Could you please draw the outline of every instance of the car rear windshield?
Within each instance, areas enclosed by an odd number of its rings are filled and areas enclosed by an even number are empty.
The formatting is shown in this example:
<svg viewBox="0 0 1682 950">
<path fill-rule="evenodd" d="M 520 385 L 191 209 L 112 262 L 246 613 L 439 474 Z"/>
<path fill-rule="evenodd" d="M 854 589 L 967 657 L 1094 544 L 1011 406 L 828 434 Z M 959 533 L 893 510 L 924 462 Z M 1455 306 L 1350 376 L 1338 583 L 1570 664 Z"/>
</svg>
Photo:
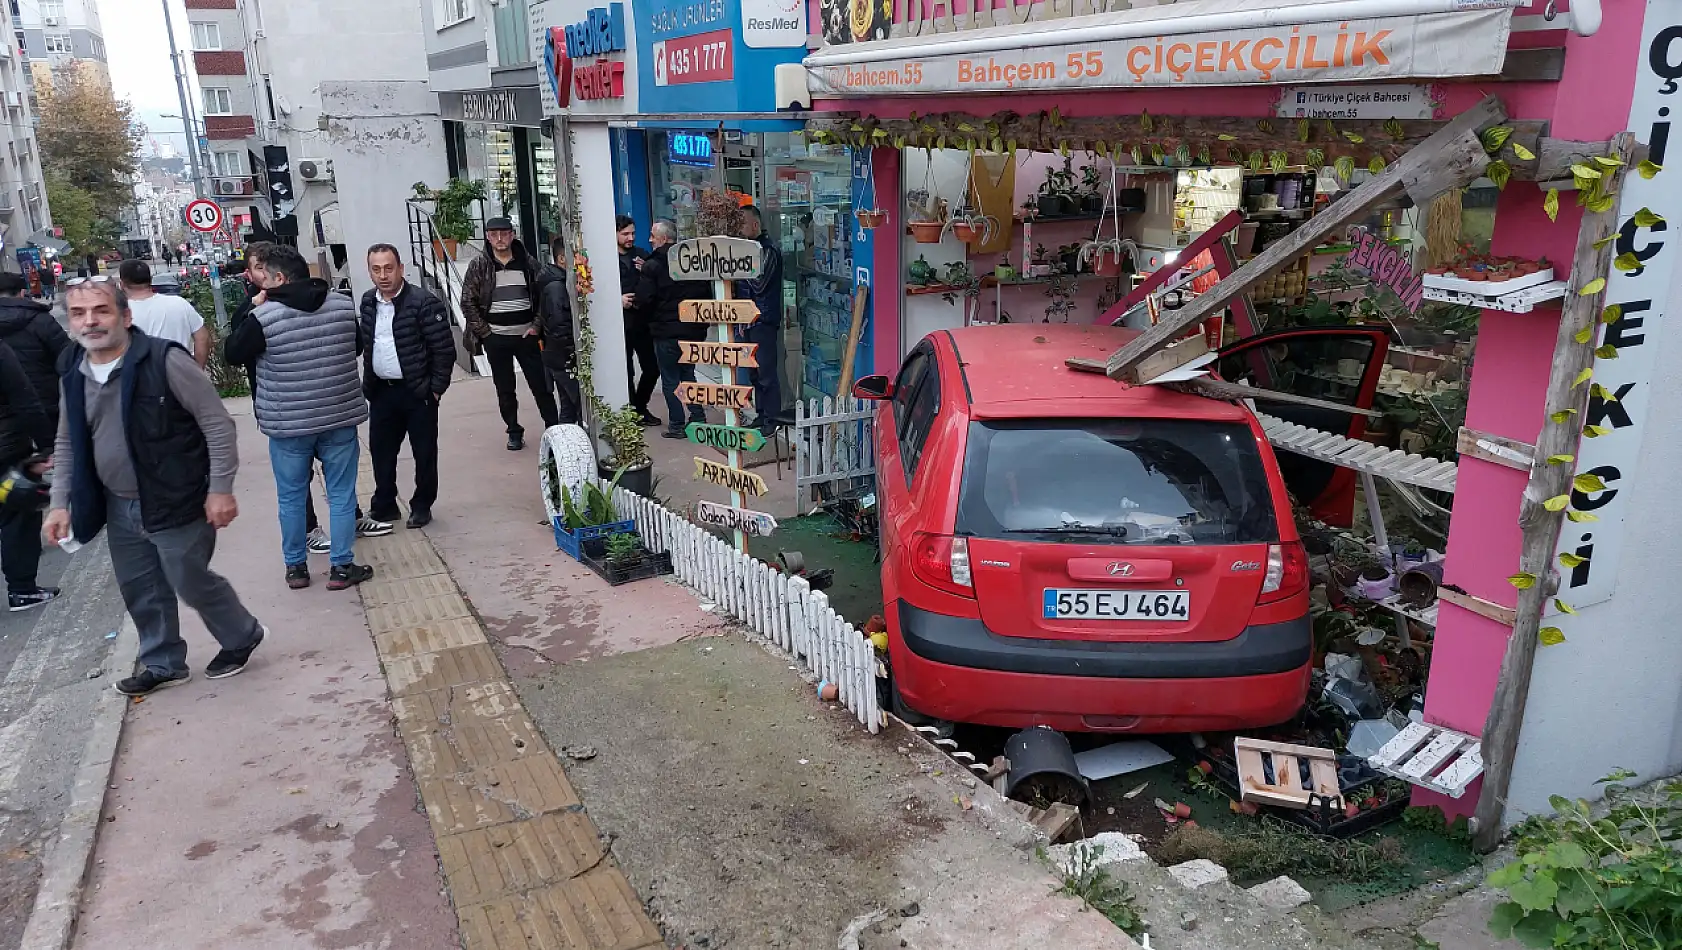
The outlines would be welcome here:
<svg viewBox="0 0 1682 950">
<path fill-rule="evenodd" d="M 1273 542 L 1278 536 L 1267 482 L 1253 432 L 1243 424 L 1169 419 L 1111 419 L 1103 420 L 1018 420 L 971 423 L 956 529 L 962 535 L 1015 540 L 1157 545 L 1174 544 L 1218 545 Z"/>
</svg>

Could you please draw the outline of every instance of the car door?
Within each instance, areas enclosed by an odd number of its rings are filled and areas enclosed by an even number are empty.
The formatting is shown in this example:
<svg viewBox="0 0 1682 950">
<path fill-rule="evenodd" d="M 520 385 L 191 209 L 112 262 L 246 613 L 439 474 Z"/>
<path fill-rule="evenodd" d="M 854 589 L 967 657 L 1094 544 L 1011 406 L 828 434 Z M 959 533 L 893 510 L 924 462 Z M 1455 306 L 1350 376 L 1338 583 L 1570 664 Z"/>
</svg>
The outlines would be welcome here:
<svg viewBox="0 0 1682 950">
<path fill-rule="evenodd" d="M 1254 386 L 1370 410 L 1387 359 L 1389 341 L 1386 330 L 1378 327 L 1312 327 L 1272 331 L 1254 336 L 1220 350 L 1216 369 L 1223 380 L 1242 381 Z M 1282 451 L 1278 461 L 1287 488 L 1320 519 L 1334 526 L 1348 526 L 1352 522 L 1356 481 L 1355 471 Z M 1366 433 L 1366 416 L 1323 408 L 1282 403 L 1257 404 L 1259 411 L 1303 426 L 1359 439 Z"/>
<path fill-rule="evenodd" d="M 936 405 L 938 409 L 938 378 L 932 346 L 924 340 L 906 357 L 896 378 L 893 398 L 883 404 L 877 416 L 877 489 L 881 506 L 880 541 L 885 571 L 905 534 L 904 527 L 914 514 L 911 488 L 922 443 L 907 437 L 917 423 L 912 422 L 913 409 L 925 396 L 921 389 L 933 376 Z M 907 442 L 914 443 L 914 451 L 907 453 Z"/>
</svg>

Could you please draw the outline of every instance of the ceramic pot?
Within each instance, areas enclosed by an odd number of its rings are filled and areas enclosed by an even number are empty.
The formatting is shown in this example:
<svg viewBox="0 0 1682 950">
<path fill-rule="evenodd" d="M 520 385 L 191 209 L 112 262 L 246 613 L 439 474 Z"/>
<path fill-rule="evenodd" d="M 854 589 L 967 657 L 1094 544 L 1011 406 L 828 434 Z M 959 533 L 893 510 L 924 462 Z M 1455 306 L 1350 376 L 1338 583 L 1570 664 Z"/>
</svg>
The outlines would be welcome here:
<svg viewBox="0 0 1682 950">
<path fill-rule="evenodd" d="M 886 221 L 888 212 L 880 210 L 861 210 L 855 213 L 861 227 L 869 230 L 881 227 Z"/>
<path fill-rule="evenodd" d="M 921 244 L 938 244 L 945 227 L 944 222 L 912 222 L 909 227 L 915 242 Z"/>
</svg>

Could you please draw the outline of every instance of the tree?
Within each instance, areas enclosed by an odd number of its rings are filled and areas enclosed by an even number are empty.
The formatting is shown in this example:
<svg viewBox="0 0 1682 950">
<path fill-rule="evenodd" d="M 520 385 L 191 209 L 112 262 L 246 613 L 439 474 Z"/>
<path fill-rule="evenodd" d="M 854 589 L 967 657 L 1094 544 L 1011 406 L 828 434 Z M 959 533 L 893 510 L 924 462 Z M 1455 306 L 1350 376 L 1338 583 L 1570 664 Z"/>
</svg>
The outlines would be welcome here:
<svg viewBox="0 0 1682 950">
<path fill-rule="evenodd" d="M 107 84 L 86 69 L 55 69 L 52 87 L 40 97 L 41 111 L 37 132 L 44 166 L 62 178 L 62 184 L 79 190 L 92 199 L 97 217 L 116 219 L 133 201 L 132 179 L 138 168 L 138 150 L 145 128 L 136 121 L 130 103 L 116 98 Z M 56 203 L 51 206 L 56 221 L 59 211 Z"/>
<path fill-rule="evenodd" d="M 56 226 L 62 229 L 64 237 L 78 256 L 99 255 L 114 248 L 122 229 L 114 218 L 103 216 L 98 212 L 98 203 L 92 194 L 70 181 L 58 170 L 50 170 L 46 176 L 47 200 Z"/>
</svg>

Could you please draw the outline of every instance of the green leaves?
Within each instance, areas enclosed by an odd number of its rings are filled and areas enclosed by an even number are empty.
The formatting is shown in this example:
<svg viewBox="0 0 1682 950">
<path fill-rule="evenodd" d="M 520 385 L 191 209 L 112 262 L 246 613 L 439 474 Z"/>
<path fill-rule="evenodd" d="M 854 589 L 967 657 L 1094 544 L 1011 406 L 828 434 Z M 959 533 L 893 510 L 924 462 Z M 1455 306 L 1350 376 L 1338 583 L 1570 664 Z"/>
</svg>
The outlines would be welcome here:
<svg viewBox="0 0 1682 950">
<path fill-rule="evenodd" d="M 1249 155 L 1247 161 L 1249 167 L 1252 173 L 1260 172 L 1264 159 L 1263 153 L 1259 150 L 1254 150 Z"/>
<path fill-rule="evenodd" d="M 1238 137 L 1230 134 L 1220 133 L 1217 137 L 1220 141 L 1229 142 L 1237 141 Z"/>
<path fill-rule="evenodd" d="M 1587 438 L 1597 438 L 1611 433 L 1611 428 L 1605 426 L 1593 425 L 1588 425 L 1583 430 L 1583 435 Z"/>
<path fill-rule="evenodd" d="M 1201 146 L 1197 154 L 1198 163 L 1205 166 L 1212 165 L 1211 152 L 1209 146 L 1206 144 Z"/>
<path fill-rule="evenodd" d="M 1606 486 L 1603 480 L 1598 476 L 1591 473 L 1584 473 L 1575 476 L 1572 483 L 1573 487 L 1576 491 L 1587 493 L 1594 493 L 1604 490 Z"/>
<path fill-rule="evenodd" d="M 1593 242 L 1592 247 L 1598 250 L 1610 244 L 1618 238 L 1619 234 L 1615 231 L 1601 239 Z"/>
<path fill-rule="evenodd" d="M 1165 152 L 1160 144 L 1152 143 L 1149 150 L 1152 162 L 1157 165 L 1163 165 Z"/>
<path fill-rule="evenodd" d="M 1399 142 L 1405 137 L 1405 129 L 1397 120 L 1391 118 L 1385 120 L 1382 127 L 1386 133 Z"/>
<path fill-rule="evenodd" d="M 1325 163 L 1325 154 L 1323 150 L 1319 148 L 1310 148 L 1306 154 L 1306 164 L 1312 169 L 1317 170 L 1324 167 Z"/>
<path fill-rule="evenodd" d="M 1282 172 L 1288 165 L 1288 155 L 1283 151 L 1276 150 L 1271 152 L 1268 157 L 1268 163 L 1271 170 L 1276 173 Z"/>
<path fill-rule="evenodd" d="M 1618 402 L 1617 397 L 1610 389 L 1596 382 L 1591 388 L 1591 396 L 1606 402 Z"/>
<path fill-rule="evenodd" d="M 1593 159 L 1596 163 L 1607 168 L 1614 168 L 1624 166 L 1626 163 L 1622 160 L 1614 156 L 1597 156 Z"/>
<path fill-rule="evenodd" d="M 1533 574 L 1526 572 L 1519 572 L 1511 575 L 1507 579 L 1508 583 L 1517 589 L 1521 590 L 1525 590 L 1534 586 L 1537 581 L 1537 577 Z"/>
<path fill-rule="evenodd" d="M 1550 414 L 1550 420 L 1557 424 L 1564 424 L 1570 417 L 1576 413 L 1576 410 L 1572 408 L 1566 408 Z"/>
<path fill-rule="evenodd" d="M 1594 337 L 1594 330 L 1593 326 L 1588 326 L 1578 331 L 1573 337 L 1575 341 L 1580 344 L 1586 344 Z M 1584 370 L 1585 374 L 1592 371 Z"/>
<path fill-rule="evenodd" d="M 1588 381 L 1592 378 L 1593 372 L 1592 367 L 1585 367 L 1578 375 L 1574 381 L 1571 388 L 1575 388 Z M 1586 342 L 1586 340 L 1579 340 L 1579 342 Z"/>
<path fill-rule="evenodd" d="M 1311 127 L 1308 119 L 1300 119 L 1297 123 L 1296 133 L 1298 141 L 1302 143 L 1309 142 L 1311 135 Z"/>
<path fill-rule="evenodd" d="M 1147 110 L 1141 112 L 1139 120 L 1140 128 L 1147 133 L 1154 130 L 1154 120 Z"/>
<path fill-rule="evenodd" d="M 1507 141 L 1512 133 L 1512 127 L 1498 126 L 1484 130 L 1480 137 L 1485 151 L 1492 155 L 1498 152 Z"/>
<path fill-rule="evenodd" d="M 1344 131 L 1342 134 L 1345 139 L 1351 143 L 1357 145 L 1364 144 L 1365 140 L 1363 136 L 1350 131 Z"/>
<path fill-rule="evenodd" d="M 1557 188 L 1548 190 L 1545 196 L 1543 206 L 1545 212 L 1551 221 L 1557 221 L 1557 217 L 1559 209 L 1559 193 Z"/>
<path fill-rule="evenodd" d="M 1568 569 L 1573 569 L 1586 562 L 1587 559 L 1570 553 L 1563 553 L 1558 556 L 1558 560 L 1561 565 Z"/>
<path fill-rule="evenodd" d="M 1538 635 L 1539 642 L 1544 646 L 1556 646 L 1566 642 L 1564 634 L 1559 628 L 1551 626 L 1539 628 Z"/>
<path fill-rule="evenodd" d="M 1526 162 L 1533 161 L 1536 157 L 1534 153 L 1521 144 L 1513 141 L 1510 145 L 1510 149 L 1517 158 Z"/>
<path fill-rule="evenodd" d="M 1375 154 L 1369 161 L 1367 166 L 1370 173 L 1376 175 L 1382 173 L 1386 166 L 1385 159 L 1381 156 Z"/>
<path fill-rule="evenodd" d="M 1130 151 L 1130 156 L 1135 166 L 1140 166 L 1144 165 L 1143 152 L 1142 146 L 1134 145 Z"/>
<path fill-rule="evenodd" d="M 1611 195 L 1591 197 L 1584 202 L 1584 207 L 1588 210 L 1595 213 L 1603 213 L 1612 209 L 1615 201 Z"/>
<path fill-rule="evenodd" d="M 1192 155 L 1189 144 L 1182 143 L 1175 149 L 1175 158 L 1176 164 L 1183 166 L 1190 164 Z"/>
<path fill-rule="evenodd" d="M 1602 178 L 1602 173 L 1598 168 L 1582 163 L 1575 163 L 1570 166 L 1574 178 L 1591 181 Z"/>
<path fill-rule="evenodd" d="M 1549 465 L 1571 464 L 1576 458 L 1570 454 L 1557 454 L 1548 457 L 1546 461 Z"/>
<path fill-rule="evenodd" d="M 1275 128 L 1271 120 L 1263 119 L 1256 123 L 1257 130 L 1265 135 L 1271 135 L 1275 133 Z"/>
<path fill-rule="evenodd" d="M 1597 277 L 1584 285 L 1578 292 L 1580 296 L 1591 296 L 1601 292 L 1606 286 L 1606 279 Z"/>
<path fill-rule="evenodd" d="M 1577 611 L 1558 597 L 1553 600 L 1554 607 L 1564 614 L 1573 616 L 1577 615 Z"/>
<path fill-rule="evenodd" d="M 1505 889 L 1524 880 L 1524 866 L 1522 862 L 1512 862 L 1497 869 L 1489 874 L 1485 882 L 1488 886 Z"/>
<path fill-rule="evenodd" d="M 1606 360 L 1612 360 L 1618 358 L 1618 349 L 1615 345 L 1609 343 L 1596 347 L 1595 354 L 1597 359 Z"/>
<path fill-rule="evenodd" d="M 1622 315 L 1622 310 L 1620 305 L 1610 305 L 1603 310 L 1599 321 L 1603 324 L 1609 324 L 1619 319 Z"/>
<path fill-rule="evenodd" d="M 1569 506 L 1570 500 L 1570 494 L 1563 494 L 1546 499 L 1543 503 L 1543 507 L 1550 512 L 1557 512 L 1565 510 Z"/>
<path fill-rule="evenodd" d="M 1489 163 L 1484 174 L 1497 186 L 1498 190 L 1503 190 L 1513 174 L 1510 167 L 1505 161 L 1498 160 Z"/>
<path fill-rule="evenodd" d="M 1334 163 L 1334 171 L 1337 177 L 1346 184 L 1351 178 L 1355 169 L 1355 164 L 1353 158 L 1348 156 L 1339 156 Z"/>
<path fill-rule="evenodd" d="M 1633 251 L 1621 254 L 1616 257 L 1613 262 L 1613 267 L 1622 272 L 1632 271 L 1638 269 L 1642 266 L 1639 258 L 1638 258 Z"/>
<path fill-rule="evenodd" d="M 1633 221 L 1638 227 L 1649 228 L 1663 221 L 1663 218 L 1644 206 L 1633 217 Z"/>
<path fill-rule="evenodd" d="M 1649 160 L 1644 160 L 1638 164 L 1636 169 L 1641 178 L 1646 180 L 1650 180 L 1654 177 L 1662 170 L 1662 166 Z"/>
<path fill-rule="evenodd" d="M 1508 887 L 1508 893 L 1512 900 L 1527 911 L 1538 911 L 1551 908 L 1558 894 L 1558 888 L 1551 874 L 1538 874 L 1533 878 L 1517 882 Z"/>
<path fill-rule="evenodd" d="M 1574 510 L 1567 510 L 1566 515 L 1567 519 L 1574 523 L 1591 523 L 1601 520 L 1596 516 L 1591 513 Z"/>
</svg>

